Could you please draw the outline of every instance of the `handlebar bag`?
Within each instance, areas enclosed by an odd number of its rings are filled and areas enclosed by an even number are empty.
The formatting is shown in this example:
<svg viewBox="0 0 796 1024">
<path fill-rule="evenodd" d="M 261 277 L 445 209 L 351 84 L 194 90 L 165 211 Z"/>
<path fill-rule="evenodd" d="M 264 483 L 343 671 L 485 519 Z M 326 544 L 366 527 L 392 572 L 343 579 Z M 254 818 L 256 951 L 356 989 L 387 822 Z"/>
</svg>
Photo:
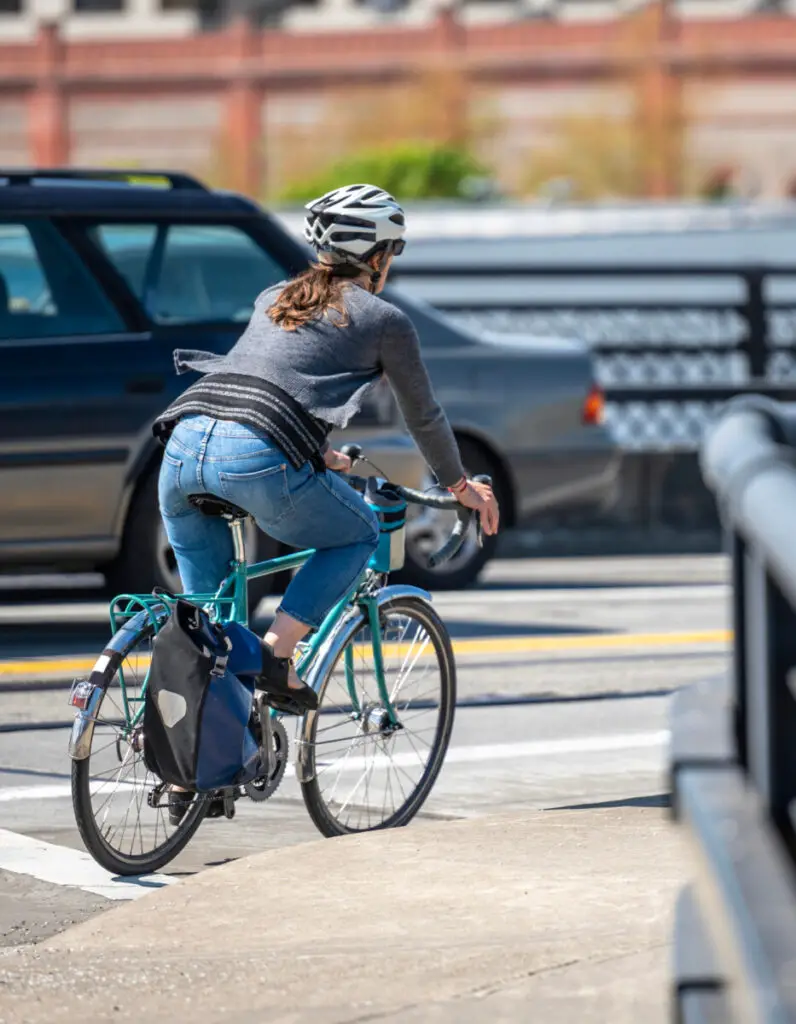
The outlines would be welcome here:
<svg viewBox="0 0 796 1024">
<path fill-rule="evenodd" d="M 386 573 L 402 568 L 405 560 L 405 544 L 406 502 L 390 484 L 382 483 L 379 487 L 373 478 L 369 478 L 365 493 L 365 500 L 375 513 L 379 522 L 380 535 L 378 545 L 368 564 L 370 568 L 378 572 Z"/>
<path fill-rule="evenodd" d="M 228 661 L 230 645 L 221 627 L 211 622 L 207 613 L 192 603 L 177 598 L 171 608 L 169 617 L 155 638 L 144 700 L 144 759 L 148 768 L 165 782 L 196 792 L 208 792 L 245 783 L 256 777 L 260 768 L 260 751 L 251 726 L 253 686 L 241 680 L 229 670 Z"/>
</svg>

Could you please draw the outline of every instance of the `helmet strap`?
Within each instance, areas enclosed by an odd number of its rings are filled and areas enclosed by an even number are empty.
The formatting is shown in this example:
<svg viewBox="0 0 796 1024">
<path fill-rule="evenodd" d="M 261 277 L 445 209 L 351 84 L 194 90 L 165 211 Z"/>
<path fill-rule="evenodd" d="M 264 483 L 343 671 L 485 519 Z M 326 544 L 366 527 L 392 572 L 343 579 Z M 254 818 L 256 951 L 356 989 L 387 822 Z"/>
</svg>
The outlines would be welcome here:
<svg viewBox="0 0 796 1024">
<path fill-rule="evenodd" d="M 380 281 L 383 273 L 383 266 L 380 266 L 378 270 L 375 270 L 371 267 L 369 268 L 371 272 L 370 275 L 371 290 L 374 290 Z M 388 259 L 394 249 L 392 242 L 385 242 L 379 254 Z"/>
</svg>

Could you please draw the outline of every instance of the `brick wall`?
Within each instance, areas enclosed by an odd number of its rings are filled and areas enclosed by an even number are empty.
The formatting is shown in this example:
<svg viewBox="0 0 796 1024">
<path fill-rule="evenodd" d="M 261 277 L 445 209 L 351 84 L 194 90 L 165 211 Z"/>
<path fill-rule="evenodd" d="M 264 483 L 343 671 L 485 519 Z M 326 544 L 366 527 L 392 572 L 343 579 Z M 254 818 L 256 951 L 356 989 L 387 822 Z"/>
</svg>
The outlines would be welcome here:
<svg viewBox="0 0 796 1024">
<path fill-rule="evenodd" d="M 732 21 L 658 23 L 651 34 L 634 37 L 626 22 L 576 23 L 530 22 L 477 26 L 461 26 L 449 12 L 429 26 L 318 34 L 254 30 L 242 21 L 224 32 L 179 39 L 65 43 L 55 27 L 42 27 L 34 44 L 0 45 L 0 161 L 47 166 L 66 163 L 179 167 L 253 194 L 275 193 L 291 175 L 308 171 L 357 138 L 351 110 L 381 111 L 426 68 L 448 69 L 461 77 L 465 105 L 474 117 L 485 116 L 492 124 L 482 147 L 509 184 L 515 167 L 549 135 L 551 122 L 562 113 L 595 109 L 622 116 L 641 88 L 652 118 L 663 115 L 665 93 L 683 95 L 688 123 L 686 151 L 707 166 L 731 164 L 761 183 L 767 194 L 783 193 L 796 178 L 796 19 L 768 16 Z M 665 196 L 674 186 L 665 168 L 650 177 L 650 193 Z"/>
</svg>

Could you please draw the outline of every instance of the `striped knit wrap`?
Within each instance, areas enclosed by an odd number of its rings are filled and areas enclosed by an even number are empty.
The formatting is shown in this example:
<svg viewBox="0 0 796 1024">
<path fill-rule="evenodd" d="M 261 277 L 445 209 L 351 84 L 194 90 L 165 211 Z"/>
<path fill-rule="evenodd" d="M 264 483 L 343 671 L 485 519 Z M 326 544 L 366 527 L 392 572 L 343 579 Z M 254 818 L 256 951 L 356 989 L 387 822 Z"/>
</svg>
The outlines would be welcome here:
<svg viewBox="0 0 796 1024">
<path fill-rule="evenodd" d="M 280 448 L 294 467 L 299 468 L 309 460 L 319 468 L 323 465 L 322 454 L 330 428 L 328 424 L 306 412 L 301 405 L 279 387 L 261 378 L 243 374 L 219 373 L 205 376 L 187 389 L 158 417 L 153 426 L 153 434 L 165 445 L 179 419 L 194 415 L 204 415 L 245 424 L 268 435 Z"/>
</svg>

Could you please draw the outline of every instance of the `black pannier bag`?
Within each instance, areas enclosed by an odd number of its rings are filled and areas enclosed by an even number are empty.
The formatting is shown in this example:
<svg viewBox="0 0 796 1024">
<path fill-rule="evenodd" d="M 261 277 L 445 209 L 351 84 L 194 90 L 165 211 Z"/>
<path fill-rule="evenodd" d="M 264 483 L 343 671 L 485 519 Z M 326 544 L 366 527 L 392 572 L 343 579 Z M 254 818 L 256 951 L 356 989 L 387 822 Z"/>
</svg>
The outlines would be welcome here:
<svg viewBox="0 0 796 1024">
<path fill-rule="evenodd" d="M 251 728 L 253 685 L 244 683 L 229 671 L 227 665 L 230 644 L 221 626 L 212 623 L 204 610 L 185 600 L 176 599 L 171 609 L 169 618 L 155 637 L 144 707 L 144 759 L 148 768 L 165 782 L 193 791 L 206 792 L 246 783 L 257 776 L 260 768 L 260 750 Z"/>
</svg>

